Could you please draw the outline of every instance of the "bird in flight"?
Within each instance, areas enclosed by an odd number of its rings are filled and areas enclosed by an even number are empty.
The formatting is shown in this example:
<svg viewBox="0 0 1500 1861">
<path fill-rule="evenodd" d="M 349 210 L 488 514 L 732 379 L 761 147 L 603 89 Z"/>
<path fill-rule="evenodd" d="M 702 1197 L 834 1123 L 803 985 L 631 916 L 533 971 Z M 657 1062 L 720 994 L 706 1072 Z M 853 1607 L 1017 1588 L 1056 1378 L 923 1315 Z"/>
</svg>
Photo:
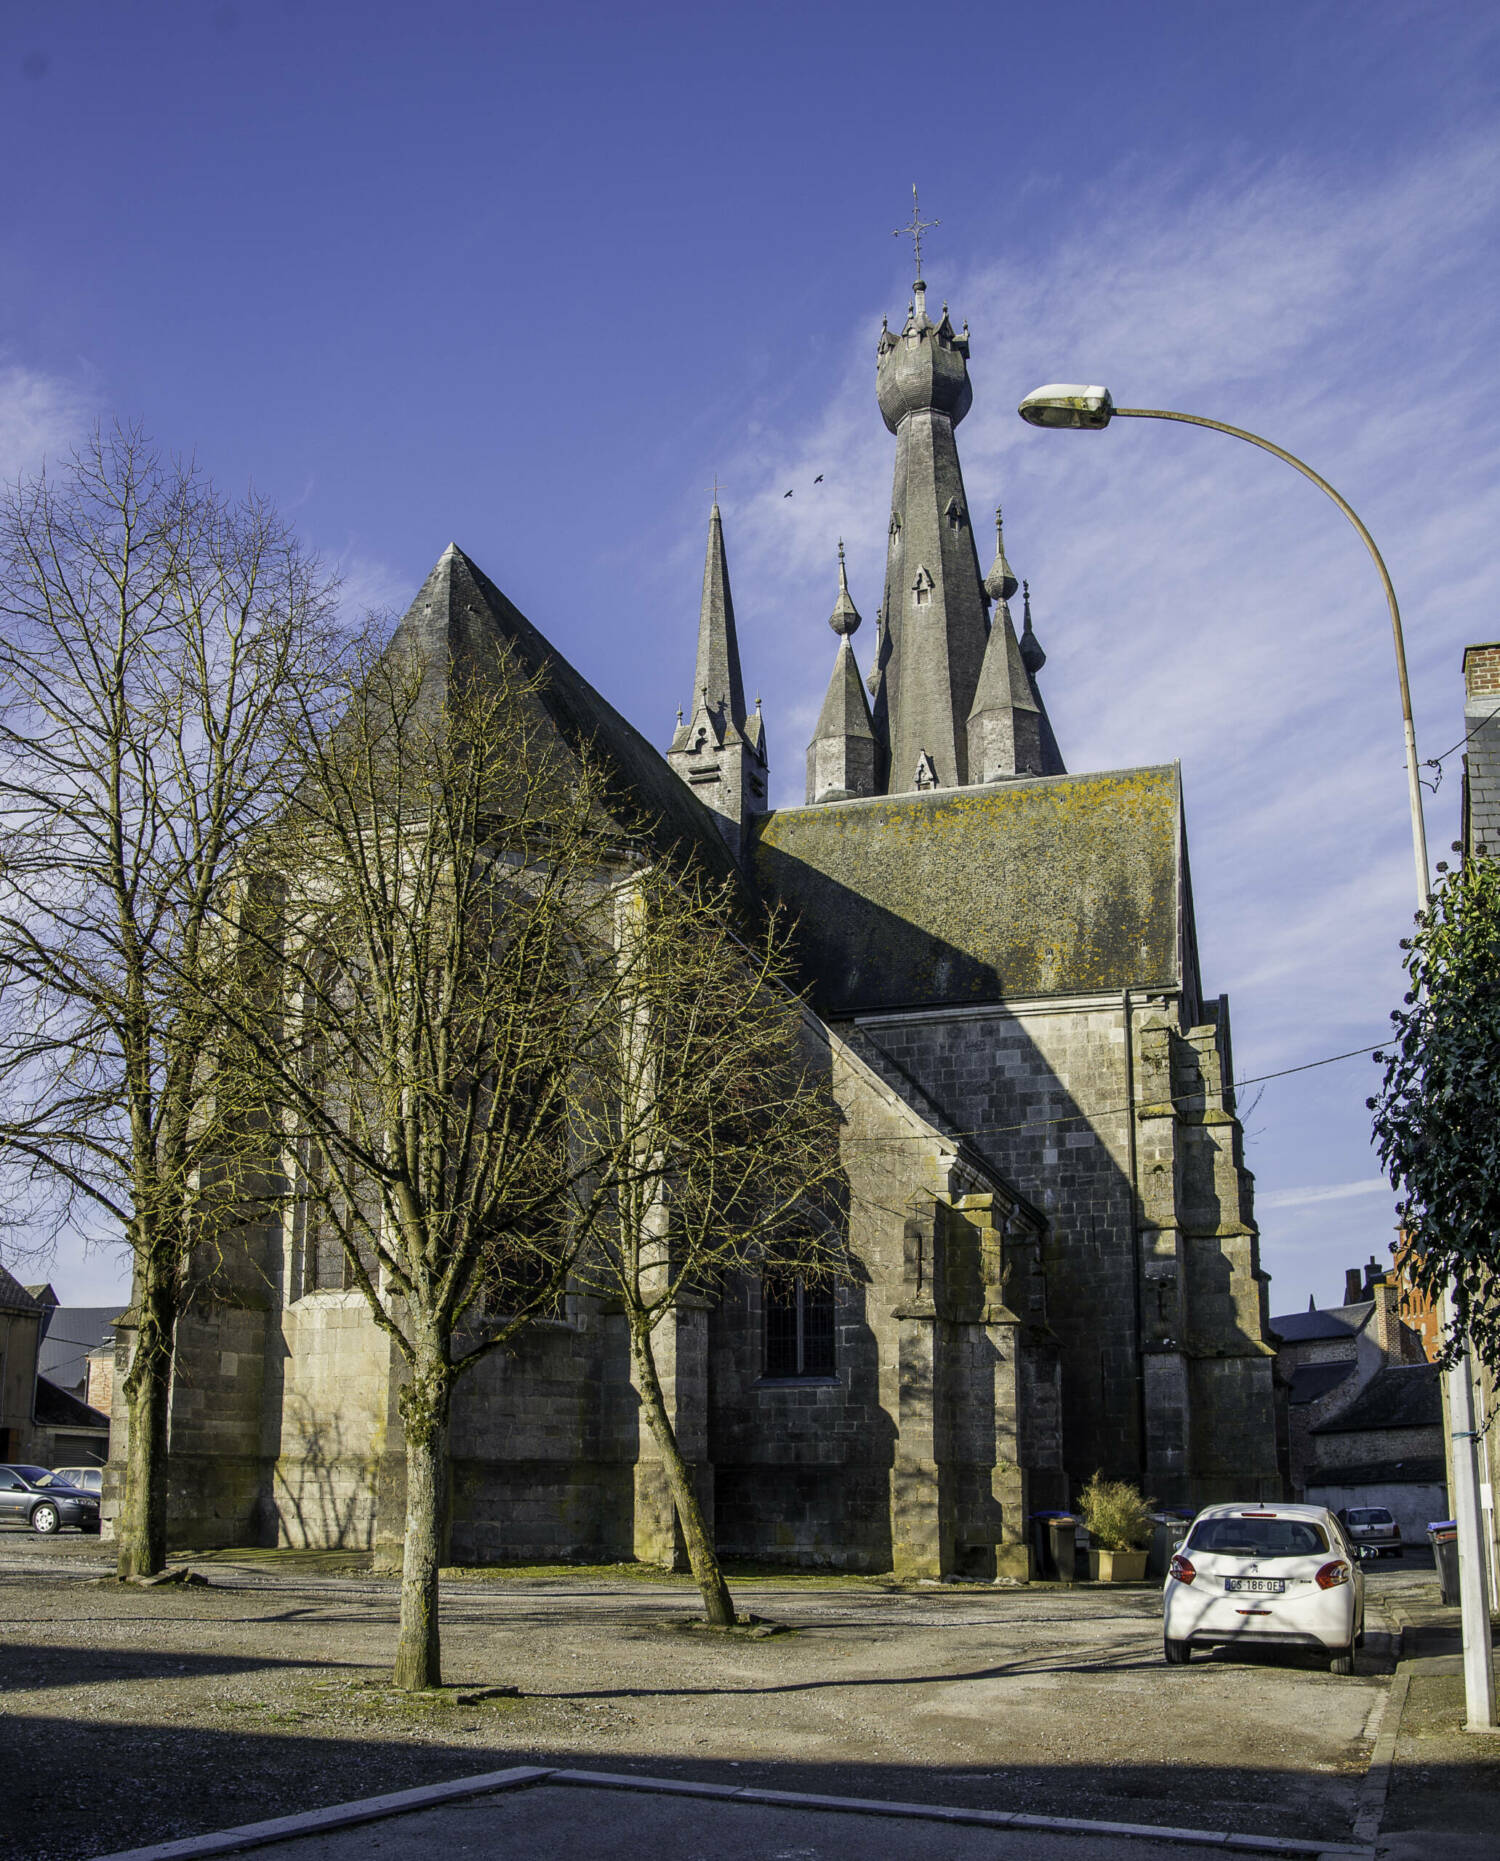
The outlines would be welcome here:
<svg viewBox="0 0 1500 1861">
<path fill-rule="evenodd" d="M 814 481 L 815 484 L 823 482 L 823 474 L 819 473 Z"/>
<path fill-rule="evenodd" d="M 784 498 L 791 498 L 793 495 L 793 490 L 789 489 L 784 494 Z"/>
</svg>

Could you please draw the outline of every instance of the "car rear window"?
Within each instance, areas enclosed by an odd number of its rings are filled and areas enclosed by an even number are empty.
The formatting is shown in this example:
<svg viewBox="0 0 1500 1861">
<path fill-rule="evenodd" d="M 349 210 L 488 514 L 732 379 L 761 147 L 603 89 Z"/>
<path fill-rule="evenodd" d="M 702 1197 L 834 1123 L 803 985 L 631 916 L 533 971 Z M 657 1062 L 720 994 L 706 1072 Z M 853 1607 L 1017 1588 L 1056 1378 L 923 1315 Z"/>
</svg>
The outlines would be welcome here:
<svg viewBox="0 0 1500 1861">
<path fill-rule="evenodd" d="M 1287 1557 L 1316 1555 L 1329 1549 L 1327 1539 L 1321 1528 L 1310 1521 L 1286 1518 L 1249 1516 L 1223 1516 L 1200 1521 L 1191 1534 L 1187 1546 L 1189 1551 L 1260 1557 Z"/>
<path fill-rule="evenodd" d="M 1392 1516 L 1387 1510 L 1379 1508 L 1367 1508 L 1363 1509 L 1351 1509 L 1348 1514 L 1349 1522 L 1354 1525 L 1371 1525 L 1392 1523 Z"/>
</svg>

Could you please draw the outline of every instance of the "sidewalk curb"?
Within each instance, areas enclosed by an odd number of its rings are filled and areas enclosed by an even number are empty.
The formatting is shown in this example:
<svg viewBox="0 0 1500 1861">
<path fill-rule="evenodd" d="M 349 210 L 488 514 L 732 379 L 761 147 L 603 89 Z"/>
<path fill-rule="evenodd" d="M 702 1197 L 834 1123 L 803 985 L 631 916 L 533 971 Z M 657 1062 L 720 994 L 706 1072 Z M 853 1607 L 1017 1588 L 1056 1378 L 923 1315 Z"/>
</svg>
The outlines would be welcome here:
<svg viewBox="0 0 1500 1861">
<path fill-rule="evenodd" d="M 506 1770 L 356 1801 L 309 1812 L 98 1857 L 95 1861 L 194 1861 L 416 1812 L 477 1796 L 542 1784 L 740 1802 L 759 1806 L 1071 1835 L 1138 1839 L 1215 1849 L 1221 1852 L 1286 1857 L 1341 1857 L 1353 1861 L 1373 1861 L 1374 1847 L 1363 1841 L 1351 1844 L 1218 1831 L 1103 1821 L 871 1799 L 847 1798 L 609 1772 L 517 1767 Z"/>
</svg>

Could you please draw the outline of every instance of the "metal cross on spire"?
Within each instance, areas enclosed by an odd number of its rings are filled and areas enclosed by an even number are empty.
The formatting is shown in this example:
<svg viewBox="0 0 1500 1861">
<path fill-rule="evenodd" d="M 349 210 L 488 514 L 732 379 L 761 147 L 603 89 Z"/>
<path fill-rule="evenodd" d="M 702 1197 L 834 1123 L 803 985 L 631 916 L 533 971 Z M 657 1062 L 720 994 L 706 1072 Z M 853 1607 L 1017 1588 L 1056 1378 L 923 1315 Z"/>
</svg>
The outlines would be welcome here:
<svg viewBox="0 0 1500 1861">
<path fill-rule="evenodd" d="M 916 276 L 920 280 L 922 276 L 922 259 L 921 246 L 923 233 L 940 224 L 940 221 L 924 222 L 920 219 L 917 185 L 913 183 L 913 213 L 911 221 L 904 227 L 893 230 L 893 236 L 911 235 L 914 242 L 916 269 Z"/>
</svg>

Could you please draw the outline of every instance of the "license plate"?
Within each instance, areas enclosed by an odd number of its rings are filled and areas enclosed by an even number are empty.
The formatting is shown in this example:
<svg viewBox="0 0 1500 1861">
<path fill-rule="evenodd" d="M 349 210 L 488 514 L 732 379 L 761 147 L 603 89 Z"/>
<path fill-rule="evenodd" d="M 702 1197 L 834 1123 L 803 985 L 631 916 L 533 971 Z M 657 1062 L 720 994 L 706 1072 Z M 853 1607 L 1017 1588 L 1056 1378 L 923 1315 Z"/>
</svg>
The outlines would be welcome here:
<svg viewBox="0 0 1500 1861">
<path fill-rule="evenodd" d="M 1225 1583 L 1226 1592 L 1283 1593 L 1285 1589 L 1285 1580 L 1260 1578 L 1226 1578 Z"/>
</svg>

